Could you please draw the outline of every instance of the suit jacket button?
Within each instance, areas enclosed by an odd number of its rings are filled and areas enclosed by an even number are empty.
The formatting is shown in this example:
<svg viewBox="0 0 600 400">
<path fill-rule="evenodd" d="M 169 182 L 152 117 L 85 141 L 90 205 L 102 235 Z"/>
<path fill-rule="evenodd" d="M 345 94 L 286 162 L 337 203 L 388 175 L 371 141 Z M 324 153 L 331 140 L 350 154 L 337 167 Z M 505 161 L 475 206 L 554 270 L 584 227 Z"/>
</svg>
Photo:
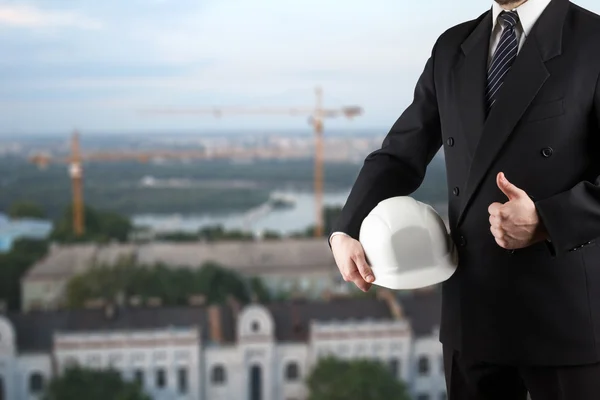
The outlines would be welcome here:
<svg viewBox="0 0 600 400">
<path fill-rule="evenodd" d="M 465 247 L 467 243 L 466 244 L 466 240 L 465 237 L 461 235 L 458 239 L 458 245 L 461 247 Z"/>
<path fill-rule="evenodd" d="M 550 147 L 545 147 L 547 148 L 542 149 L 541 153 L 543 157 L 547 158 L 551 157 L 553 153 L 553 149 Z"/>
<path fill-rule="evenodd" d="M 459 189 L 458 187 L 454 187 L 453 192 L 454 196 L 458 196 L 459 194 Z"/>
<path fill-rule="evenodd" d="M 454 145 L 454 141 L 453 137 L 449 137 L 446 142 L 449 147 L 453 147 Z"/>
</svg>

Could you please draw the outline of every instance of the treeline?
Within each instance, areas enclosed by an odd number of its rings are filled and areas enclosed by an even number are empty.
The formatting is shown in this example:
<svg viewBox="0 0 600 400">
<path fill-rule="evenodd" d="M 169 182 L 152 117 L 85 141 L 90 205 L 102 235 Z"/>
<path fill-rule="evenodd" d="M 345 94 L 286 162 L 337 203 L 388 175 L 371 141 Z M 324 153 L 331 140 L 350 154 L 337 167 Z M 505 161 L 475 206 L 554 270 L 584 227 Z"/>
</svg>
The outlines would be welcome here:
<svg viewBox="0 0 600 400">
<path fill-rule="evenodd" d="M 86 202 L 98 208 L 126 215 L 150 213 L 209 213 L 243 211 L 257 206 L 267 201 L 271 192 L 284 186 L 305 190 L 312 190 L 314 167 L 312 161 L 261 161 L 250 164 L 237 164 L 222 160 L 218 161 L 191 163 L 142 164 L 136 163 L 89 163 L 85 165 L 84 189 Z M 50 165 L 44 171 L 20 159 L 0 157 L 0 170 L 9 172 L 0 181 L 3 189 L 0 193 L 0 210 L 7 210 L 11 204 L 28 198 L 43 201 L 43 212 L 52 219 L 59 218 L 71 200 L 71 185 L 66 169 L 59 165 Z M 447 200 L 445 170 L 442 159 L 437 158 L 432 162 L 423 186 L 414 196 L 435 204 Z M 140 186 L 140 181 L 146 176 L 152 176 L 158 179 L 172 178 L 222 182 L 249 181 L 254 183 L 256 187 L 217 186 L 213 187 L 169 188 L 156 188 Z M 350 163 L 326 164 L 325 173 L 325 189 L 330 190 L 347 190 L 353 183 L 361 165 Z"/>
<path fill-rule="evenodd" d="M 307 388 L 309 393 L 308 400 L 410 400 L 408 387 L 402 380 L 397 377 L 400 369 L 399 359 L 387 365 L 378 360 L 362 359 L 343 360 L 330 356 L 324 358 L 320 358 L 306 379 Z"/>
<path fill-rule="evenodd" d="M 193 298 L 203 297 L 205 304 L 222 304 L 232 297 L 243 304 L 255 300 L 265 303 L 275 299 L 258 277 L 246 278 L 236 272 L 212 263 L 208 263 L 197 269 L 168 267 L 162 263 L 150 266 L 138 265 L 129 260 L 123 259 L 111 266 L 105 265 L 94 266 L 85 272 L 74 277 L 68 282 L 66 290 L 66 306 L 72 308 L 80 308 L 91 302 L 100 300 L 115 304 L 131 302 L 134 298 L 142 304 L 160 298 L 160 305 L 186 305 Z M 283 298 L 280 293 L 277 299 Z"/>
<path fill-rule="evenodd" d="M 151 397 L 145 393 L 140 382 L 124 380 L 120 372 L 116 370 L 106 370 L 88 369 L 77 366 L 68 366 L 62 374 L 54 377 L 44 389 L 42 400 L 78 400 L 82 399 L 91 400 L 106 400 L 110 399 L 127 400 L 151 400 Z"/>
<path fill-rule="evenodd" d="M 410 400 L 408 387 L 398 376 L 400 363 L 397 359 L 395 365 L 386 365 L 378 360 L 359 359 L 343 360 L 332 357 L 326 357 L 318 360 L 314 367 L 309 370 L 307 375 L 303 376 L 298 369 L 288 366 L 285 371 L 286 379 L 306 382 L 309 400 Z M 111 399 L 134 400 L 150 400 L 149 396 L 145 394 L 139 381 L 125 381 L 118 370 L 107 370 L 89 369 L 76 366 L 70 366 L 60 375 L 53 378 L 44 388 L 43 400 L 104 400 Z"/>
<path fill-rule="evenodd" d="M 85 207 L 84 212 L 84 221 L 85 231 L 83 235 L 79 236 L 75 235 L 73 229 L 73 212 L 70 206 L 64 212 L 62 217 L 54 222 L 52 231 L 49 237 L 50 241 L 60 243 L 83 242 L 90 242 L 105 243 L 111 241 L 126 242 L 133 229 L 133 225 L 129 219 L 114 212 L 97 210 L 90 207 Z"/>
<path fill-rule="evenodd" d="M 33 264 L 47 254 L 48 248 L 48 242 L 43 240 L 20 239 L 14 242 L 10 251 L 6 253 L 0 253 L 0 300 L 4 301 L 9 310 L 16 310 L 20 309 L 21 293 L 21 279 Z"/>
</svg>

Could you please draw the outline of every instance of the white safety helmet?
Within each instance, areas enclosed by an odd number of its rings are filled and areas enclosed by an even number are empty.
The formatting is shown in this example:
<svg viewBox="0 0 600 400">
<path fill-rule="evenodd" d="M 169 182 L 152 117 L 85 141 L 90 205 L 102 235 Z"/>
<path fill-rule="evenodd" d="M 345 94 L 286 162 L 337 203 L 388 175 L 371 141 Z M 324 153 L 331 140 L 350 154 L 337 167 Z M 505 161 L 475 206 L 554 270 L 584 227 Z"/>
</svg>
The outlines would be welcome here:
<svg viewBox="0 0 600 400">
<path fill-rule="evenodd" d="M 400 196 L 387 199 L 379 203 L 362 222 L 359 238 L 375 277 L 374 284 L 391 289 L 417 289 L 440 283 L 450 278 L 457 268 L 458 256 L 455 246 L 442 219 L 432 207 L 407 196 Z"/>
</svg>

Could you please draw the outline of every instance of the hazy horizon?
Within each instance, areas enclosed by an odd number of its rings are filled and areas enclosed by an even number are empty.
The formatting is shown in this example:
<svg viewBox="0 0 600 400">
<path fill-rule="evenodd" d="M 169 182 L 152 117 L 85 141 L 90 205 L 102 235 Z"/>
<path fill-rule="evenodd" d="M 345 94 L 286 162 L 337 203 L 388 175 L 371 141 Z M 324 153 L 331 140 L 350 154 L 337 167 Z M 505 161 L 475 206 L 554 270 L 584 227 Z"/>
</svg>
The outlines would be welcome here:
<svg viewBox="0 0 600 400">
<path fill-rule="evenodd" d="M 140 0 L 120 1 L 0 0 L 0 90 L 0 134 L 68 134 L 75 128 L 85 132 L 141 132 L 227 130 L 310 130 L 305 116 L 226 116 L 218 119 L 211 116 L 143 116 L 137 110 L 148 107 L 278 106 L 283 107 L 311 107 L 314 103 L 314 86 L 323 86 L 325 106 L 337 108 L 346 105 L 359 105 L 366 113 L 350 122 L 339 119 L 326 121 L 326 130 L 378 129 L 385 133 L 411 100 L 415 84 L 438 36 L 452 26 L 477 17 L 491 6 L 491 1 L 469 0 L 459 3 L 436 0 L 406 4 L 388 0 L 358 1 L 287 0 L 255 0 L 244 2 L 232 0 Z M 581 0 L 579 4 L 596 12 L 600 12 L 600 2 Z"/>
</svg>

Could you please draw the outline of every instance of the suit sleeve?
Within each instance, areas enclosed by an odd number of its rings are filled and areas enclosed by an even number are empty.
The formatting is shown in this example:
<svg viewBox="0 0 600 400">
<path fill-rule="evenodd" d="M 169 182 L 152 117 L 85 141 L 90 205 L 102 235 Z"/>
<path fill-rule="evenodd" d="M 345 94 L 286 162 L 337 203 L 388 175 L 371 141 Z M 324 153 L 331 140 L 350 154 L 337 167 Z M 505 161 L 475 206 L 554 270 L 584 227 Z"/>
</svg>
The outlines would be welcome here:
<svg viewBox="0 0 600 400">
<path fill-rule="evenodd" d="M 412 103 L 401 115 L 394 124 L 384 140 L 381 147 L 367 156 L 339 217 L 333 227 L 333 231 L 341 231 L 358 240 L 361 223 L 370 211 L 381 201 L 391 197 L 411 194 L 422 184 L 428 164 L 442 145 L 440 119 L 434 81 L 434 71 L 436 43 L 416 86 Z"/>
<path fill-rule="evenodd" d="M 600 236 L 600 175 L 592 181 L 582 181 L 569 190 L 539 201 L 535 202 L 538 214 L 548 233 L 550 239 L 546 244 L 552 256 L 558 256 L 567 252 L 576 250 L 587 245 Z M 598 127 L 600 127 L 600 80 L 597 80 L 593 111 L 595 115 Z M 600 130 L 595 134 L 600 134 Z"/>
</svg>

